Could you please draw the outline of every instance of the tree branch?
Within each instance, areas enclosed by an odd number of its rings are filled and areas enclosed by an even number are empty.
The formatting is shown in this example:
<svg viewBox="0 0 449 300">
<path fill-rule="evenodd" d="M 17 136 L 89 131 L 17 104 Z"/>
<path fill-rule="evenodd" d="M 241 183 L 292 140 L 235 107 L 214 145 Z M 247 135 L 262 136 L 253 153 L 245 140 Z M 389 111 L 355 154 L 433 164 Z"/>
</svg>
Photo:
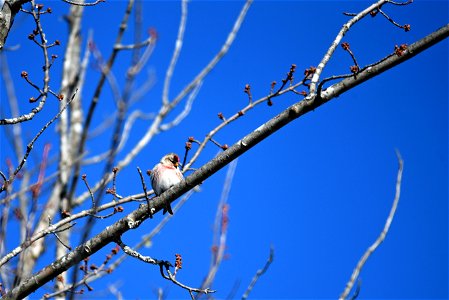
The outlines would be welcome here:
<svg viewBox="0 0 449 300">
<path fill-rule="evenodd" d="M 274 259 L 274 249 L 271 245 L 270 249 L 270 253 L 268 258 L 263 268 L 258 270 L 252 280 L 250 284 L 245 292 L 242 297 L 242 300 L 243 300 L 247 299 L 249 295 L 259 278 L 266 272 L 273 261 Z"/>
<path fill-rule="evenodd" d="M 345 289 L 338 299 L 343 300 L 347 298 L 365 263 L 370 256 L 380 245 L 384 240 L 388 232 L 394 217 L 396 211 L 400 196 L 402 178 L 403 168 L 403 161 L 399 152 L 400 151 L 396 151 L 398 162 L 398 170 L 396 184 L 396 191 L 393 203 L 390 212 L 383 229 L 380 234 L 377 238 L 375 242 L 368 248 L 357 264 L 357 265 L 352 274 L 350 279 L 346 285 Z M 358 292 L 355 293 L 358 294 Z"/>
</svg>

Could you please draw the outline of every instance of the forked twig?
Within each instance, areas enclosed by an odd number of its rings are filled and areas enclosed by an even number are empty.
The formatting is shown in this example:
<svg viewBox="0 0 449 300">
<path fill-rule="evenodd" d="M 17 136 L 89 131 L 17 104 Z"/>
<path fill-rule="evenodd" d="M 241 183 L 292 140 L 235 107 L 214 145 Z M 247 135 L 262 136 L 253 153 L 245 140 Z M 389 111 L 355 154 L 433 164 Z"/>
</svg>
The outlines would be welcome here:
<svg viewBox="0 0 449 300">
<path fill-rule="evenodd" d="M 2 186 L 0 188 L 0 193 L 4 191 L 6 189 L 7 185 L 11 183 L 14 179 L 17 174 L 22 168 L 26 161 L 36 141 L 43 133 L 55 120 L 59 118 L 59 117 L 75 98 L 75 97 L 77 93 L 78 89 L 77 89 L 71 98 L 53 118 L 45 124 L 37 134 L 31 141 L 27 146 L 27 149 L 24 156 L 19 164 L 15 170 L 10 176 L 8 180 L 4 182 Z"/>
<path fill-rule="evenodd" d="M 313 75 L 310 86 L 310 95 L 313 96 L 317 93 L 317 85 L 320 79 L 321 74 L 327 64 L 333 55 L 334 52 L 338 45 L 341 41 L 343 37 L 350 28 L 359 21 L 367 15 L 372 11 L 382 6 L 388 0 L 379 0 L 379 1 L 371 5 L 364 10 L 357 14 L 352 17 L 348 22 L 344 24 L 326 53 L 317 67 L 315 72 Z"/>
<path fill-rule="evenodd" d="M 216 292 L 208 288 L 204 289 L 193 288 L 179 282 L 171 272 L 169 268 L 174 266 L 168 261 L 160 260 L 153 258 L 149 256 L 145 256 L 125 245 L 120 236 L 115 239 L 116 243 L 120 246 L 123 251 L 130 256 L 134 257 L 146 263 L 155 265 L 159 265 L 160 269 L 161 276 L 166 279 L 171 281 L 182 288 L 188 290 L 193 300 L 194 300 L 193 294 L 194 292 L 207 294 Z"/>
</svg>

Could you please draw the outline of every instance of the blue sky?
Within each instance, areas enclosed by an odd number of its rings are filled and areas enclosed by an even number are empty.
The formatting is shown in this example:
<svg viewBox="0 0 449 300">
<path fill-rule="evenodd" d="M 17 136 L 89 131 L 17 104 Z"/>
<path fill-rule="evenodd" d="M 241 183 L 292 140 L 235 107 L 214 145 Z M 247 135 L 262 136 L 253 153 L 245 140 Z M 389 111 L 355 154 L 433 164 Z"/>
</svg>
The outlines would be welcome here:
<svg viewBox="0 0 449 300">
<path fill-rule="evenodd" d="M 295 121 L 239 158 L 229 198 L 230 218 L 226 252 L 228 258 L 223 261 L 213 286 L 219 299 L 226 298 L 235 283 L 240 282 L 235 297 L 240 298 L 256 271 L 265 264 L 271 244 L 275 250 L 275 259 L 267 273 L 258 281 L 250 297 L 254 299 L 335 299 L 342 291 L 360 257 L 381 231 L 394 197 L 397 168 L 395 149 L 400 151 L 404 160 L 402 192 L 397 213 L 385 242 L 369 259 L 362 272 L 361 298 L 382 299 L 446 299 L 448 293 L 448 42 L 444 41 L 403 64 L 359 86 Z M 192 136 L 201 139 L 219 123 L 217 112 L 229 117 L 247 104 L 244 85 L 250 82 L 254 99 L 267 95 L 272 80 L 280 82 L 294 62 L 297 66 L 297 78 L 301 77 L 304 69 L 317 65 L 347 18 L 341 12 L 357 12 L 368 6 L 369 1 L 254 1 L 233 47 L 205 81 L 190 114 L 180 126 L 156 137 L 118 177 L 117 188 L 121 195 L 141 193 L 141 186 L 135 166 L 148 170 L 167 152 L 183 153 L 185 138 Z M 183 255 L 183 268 L 176 278 L 194 287 L 200 284 L 208 269 L 212 243 L 212 226 L 226 173 L 224 169 L 206 181 L 201 188 L 176 215 L 143 253 L 163 259 L 174 260 L 175 252 Z M 366 18 L 351 29 L 345 37 L 361 66 L 371 63 L 392 52 L 396 44 L 410 44 L 448 23 L 448 5 L 446 1 L 417 1 L 405 7 L 385 6 L 384 10 L 400 24 L 411 24 L 412 31 L 405 33 L 380 16 Z M 172 82 L 172 98 L 193 78 L 221 47 L 243 3 L 238 1 L 190 1 L 184 46 Z M 155 27 L 160 39 L 146 68 L 157 76 L 155 86 L 135 107 L 148 112 L 155 111 L 160 104 L 164 76 L 170 60 L 179 22 L 180 4 L 174 1 L 144 1 L 144 28 Z M 188 298 L 187 292 L 162 279 L 157 268 L 129 259 L 116 272 L 92 285 L 96 290 L 85 298 L 112 297 L 106 290 L 107 284 L 118 283 L 125 299 L 156 299 L 155 288 L 165 287 L 169 299 Z M 21 44 L 20 50 L 6 53 L 22 111 L 32 108 L 28 102 L 31 89 L 20 78 L 19 73 L 24 70 L 39 79 L 42 61 L 31 54 L 37 48 L 25 38 L 32 29 L 30 18 L 20 14 L 8 39 L 9 45 Z M 84 43 L 89 28 L 93 28 L 95 42 L 106 58 L 109 54 L 125 5 L 125 1 L 108 1 L 97 6 L 86 8 L 83 29 Z M 261 105 L 217 135 L 217 141 L 230 145 L 290 105 L 300 100 L 297 95 L 291 94 L 274 99 L 274 106 Z M 66 3 L 52 1 L 43 3 L 52 7 L 53 15 L 43 20 L 48 39 L 66 41 L 66 25 L 61 17 L 70 8 Z M 352 62 L 349 56 L 339 46 L 322 77 L 347 73 Z M 25 135 L 31 139 L 39 127 L 58 111 L 56 101 L 50 98 L 44 109 L 34 121 L 23 125 Z M 53 126 L 41 137 L 30 160 L 30 166 L 36 165 L 45 142 L 52 143 L 51 154 L 56 155 L 57 141 Z M 114 109 L 110 88 L 105 87 L 93 126 L 100 124 Z M 123 240 L 131 245 L 156 225 L 161 215 L 124 235 Z M 99 73 L 90 67 L 82 96 L 83 106 L 88 107 Z M 102 152 L 109 144 L 109 133 L 89 141 L 88 148 L 91 153 Z M 130 58 L 129 53 L 122 53 L 113 71 L 121 84 Z M 137 142 L 149 124 L 142 120 L 136 123 L 127 145 L 128 149 Z M 13 156 L 2 127 L 0 166 L 4 171 L 6 158 Z M 217 148 L 210 143 L 194 167 L 198 167 L 216 154 Z M 51 86 L 57 90 L 62 64 L 61 59 L 55 63 Z M 2 115 L 8 114 L 5 87 L 1 81 L 0 104 Z M 93 183 L 102 168 L 96 166 L 83 169 Z M 93 232 L 98 233 L 117 218 L 98 221 Z M 112 245 L 90 259 L 100 264 Z M 40 267 L 47 265 L 51 256 L 46 256 L 38 262 Z M 139 204 L 128 204 L 125 213 L 133 210 Z M 48 290 L 42 288 L 32 296 L 39 297 Z M 124 40 L 133 41 L 130 31 Z M 142 84 L 146 76 L 140 76 L 137 83 Z M 55 50 L 62 57 L 63 47 Z M 56 241 L 49 237 L 50 248 Z"/>
</svg>

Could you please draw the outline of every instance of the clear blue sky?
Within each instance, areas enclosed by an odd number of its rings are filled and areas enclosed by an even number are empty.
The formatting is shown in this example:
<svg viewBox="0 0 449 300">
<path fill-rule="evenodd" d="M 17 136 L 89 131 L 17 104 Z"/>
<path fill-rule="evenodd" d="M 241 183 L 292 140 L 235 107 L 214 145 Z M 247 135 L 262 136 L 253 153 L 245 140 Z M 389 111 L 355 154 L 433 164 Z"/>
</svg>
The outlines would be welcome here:
<svg viewBox="0 0 449 300">
<path fill-rule="evenodd" d="M 404 171 L 400 203 L 390 231 L 384 243 L 369 259 L 362 272 L 361 299 L 448 299 L 448 42 L 444 41 L 409 61 L 361 85 L 292 123 L 239 158 L 229 199 L 230 219 L 226 252 L 229 256 L 221 265 L 213 288 L 218 290 L 216 298 L 226 298 L 235 283 L 240 282 L 235 297 L 240 298 L 255 273 L 266 261 L 271 244 L 275 250 L 275 260 L 266 274 L 260 278 L 251 295 L 251 299 L 335 299 L 342 291 L 360 257 L 381 231 L 393 201 L 397 168 L 395 149 L 400 151 L 404 160 Z M 368 6 L 369 1 L 255 1 L 232 48 L 205 81 L 191 112 L 182 125 L 155 138 L 118 178 L 118 192 L 123 195 L 142 192 L 135 166 L 148 170 L 167 152 L 183 153 L 185 139 L 191 135 L 201 140 L 219 121 L 216 115 L 219 111 L 228 117 L 248 103 L 243 90 L 246 83 L 251 83 L 254 99 L 266 95 L 272 80 L 280 82 L 293 63 L 297 65 L 299 79 L 304 69 L 317 65 L 347 18 L 341 12 L 356 12 Z M 162 259 L 174 260 L 174 253 L 183 254 L 183 268 L 177 276 L 180 281 L 193 286 L 199 285 L 208 269 L 212 239 L 212 227 L 226 172 L 222 170 L 202 185 L 202 192 L 195 195 L 175 216 L 163 231 L 143 253 Z M 417 1 L 407 7 L 385 6 L 384 10 L 400 24 L 411 24 L 412 31 L 406 32 L 395 27 L 381 16 L 367 18 L 352 28 L 345 37 L 361 66 L 374 62 L 393 51 L 395 44 L 412 43 L 448 23 L 448 3 L 444 1 Z M 242 6 L 242 2 L 191 1 L 183 50 L 173 78 L 171 96 L 175 95 L 218 51 Z M 180 6 L 178 2 L 144 1 L 144 28 L 155 27 L 160 38 L 147 69 L 156 75 L 156 84 L 146 97 L 134 107 L 149 112 L 156 110 L 160 103 L 163 79 L 170 60 L 179 22 Z M 96 290 L 85 296 L 111 298 L 106 289 L 108 283 L 118 283 L 125 299 L 157 299 L 154 290 L 159 287 L 166 288 L 168 299 L 188 299 L 187 292 L 162 279 L 157 268 L 128 258 L 121 268 L 101 281 L 91 283 Z M 40 78 L 41 59 L 32 55 L 36 48 L 25 38 L 32 30 L 30 18 L 20 13 L 8 40 L 9 45 L 21 44 L 19 51 L 7 53 L 22 112 L 28 111 L 32 106 L 28 104 L 31 88 L 20 79 L 19 73 L 25 69 L 35 78 Z M 108 57 L 126 2 L 113 0 L 85 10 L 83 37 L 85 42 L 88 28 L 92 28 L 95 41 L 104 56 Z M 217 141 L 230 145 L 300 98 L 292 94 L 275 99 L 272 107 L 262 105 L 220 133 Z M 66 41 L 66 25 L 61 17 L 70 7 L 62 2 L 43 1 L 53 8 L 53 16 L 43 18 L 48 40 Z M 324 77 L 348 72 L 352 60 L 340 47 L 324 72 Z M 56 100 L 50 98 L 44 110 L 32 123 L 24 124 L 24 131 L 31 140 L 36 131 L 57 109 Z M 57 143 L 53 126 L 42 136 L 30 160 L 32 166 L 38 160 L 44 143 L 52 143 L 51 155 L 56 155 Z M 106 88 L 95 116 L 97 125 L 114 110 L 110 89 Z M 124 241 L 131 245 L 158 223 L 159 216 L 124 235 Z M 83 105 L 87 108 L 99 75 L 91 67 L 82 94 Z M 129 54 L 121 54 L 113 70 L 121 84 L 124 80 Z M 109 134 L 90 141 L 88 147 L 92 154 L 109 146 Z M 11 157 L 11 149 L 1 130 L 1 167 L 4 171 L 6 158 Z M 148 125 L 144 122 L 138 122 L 126 147 L 134 145 Z M 194 168 L 215 156 L 217 148 L 210 143 Z M 58 88 L 62 60 L 58 60 L 53 67 L 52 88 Z M 96 166 L 82 170 L 92 182 L 96 181 L 100 168 Z M 8 114 L 5 87 L 1 81 L 1 114 Z M 112 245 L 90 259 L 99 265 Z M 93 232 L 98 233 L 114 220 L 98 221 Z M 48 264 L 50 255 L 38 262 L 41 267 Z M 128 213 L 139 205 L 131 204 L 124 207 Z M 32 296 L 39 297 L 49 290 L 41 289 Z M 52 247 L 56 241 L 50 236 L 48 244 Z M 125 40 L 133 41 L 130 32 Z M 80 222 L 74 230 L 82 230 Z M 62 57 L 62 48 L 56 51 Z"/>
</svg>

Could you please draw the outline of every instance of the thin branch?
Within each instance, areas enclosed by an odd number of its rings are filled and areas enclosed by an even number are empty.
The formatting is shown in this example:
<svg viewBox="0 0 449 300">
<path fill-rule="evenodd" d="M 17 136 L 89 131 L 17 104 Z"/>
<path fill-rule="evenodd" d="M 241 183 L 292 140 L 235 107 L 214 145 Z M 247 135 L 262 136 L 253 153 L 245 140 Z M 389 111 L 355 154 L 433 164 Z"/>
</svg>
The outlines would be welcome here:
<svg viewBox="0 0 449 300">
<path fill-rule="evenodd" d="M 146 64 L 148 60 L 151 56 L 155 47 L 157 39 L 157 35 L 149 37 L 150 41 L 146 47 L 144 52 L 140 58 L 128 72 L 128 76 L 133 76 L 140 72 L 145 64 Z M 150 88 L 153 85 L 154 81 L 150 81 L 149 84 Z M 130 102 L 134 102 L 133 101 L 135 97 L 131 95 L 132 101 L 130 98 Z M 144 86 L 144 91 L 145 89 L 145 84 Z"/>
<path fill-rule="evenodd" d="M 90 42 L 90 50 L 92 53 L 96 61 L 96 64 L 103 74 L 106 74 L 106 78 L 108 82 L 112 92 L 116 107 L 119 107 L 122 100 L 122 98 L 120 90 L 120 86 L 116 77 L 112 70 L 108 70 L 108 68 L 107 64 L 105 64 L 102 53 L 101 52 L 95 45 L 92 39 Z"/>
<path fill-rule="evenodd" d="M 274 259 L 274 249 L 271 245 L 270 249 L 270 253 L 268 259 L 263 268 L 258 270 L 252 280 L 242 297 L 242 300 L 247 299 L 250 293 L 254 287 L 256 283 L 262 275 L 266 272 L 273 261 Z"/>
<path fill-rule="evenodd" d="M 189 94 L 191 90 L 197 86 L 199 82 L 203 81 L 205 77 L 215 66 L 228 51 L 230 47 L 235 39 L 240 28 L 251 5 L 254 0 L 246 0 L 245 4 L 241 10 L 239 15 L 235 23 L 224 44 L 220 50 L 212 60 L 208 64 L 188 85 L 172 100 L 170 104 L 172 107 L 176 105 L 188 94 Z"/>
<path fill-rule="evenodd" d="M 133 257 L 138 259 L 146 263 L 157 265 L 166 263 L 170 264 L 169 262 L 161 261 L 157 259 L 155 259 L 149 256 L 145 256 L 134 250 L 129 247 L 130 246 L 125 245 L 121 239 L 121 237 L 116 237 L 115 241 L 120 247 L 123 251 L 126 254 Z"/>
<path fill-rule="evenodd" d="M 145 181 L 140 168 L 138 166 L 137 169 L 141 180 L 142 186 L 145 195 L 146 203 L 147 201 L 148 212 L 151 219 L 153 217 L 152 210 L 150 206 L 150 200 L 148 195 L 146 186 Z"/>
<path fill-rule="evenodd" d="M 233 160 L 230 164 L 227 171 L 225 181 L 224 183 L 220 200 L 218 204 L 214 223 L 213 234 L 213 242 L 210 266 L 208 272 L 203 280 L 201 287 L 203 289 L 212 285 L 224 256 L 225 252 L 229 221 L 229 206 L 227 203 L 238 160 Z"/>
<path fill-rule="evenodd" d="M 274 94 L 270 94 L 250 103 L 238 112 L 228 118 L 224 118 L 221 113 L 219 117 L 224 121 L 221 123 L 207 134 L 203 141 L 199 143 L 198 142 L 199 146 L 191 159 L 185 166 L 183 164 L 183 170 L 188 170 L 197 159 L 206 146 L 209 141 L 221 148 L 222 146 L 213 139 L 216 134 L 224 128 L 231 123 L 235 121 L 258 105 L 264 102 L 267 102 L 274 98 L 295 90 L 295 88 L 304 84 L 304 80 L 285 89 L 276 91 Z"/>
<path fill-rule="evenodd" d="M 190 295 L 192 295 L 192 292 L 199 292 L 207 294 L 210 293 L 214 293 L 215 291 L 208 289 L 203 289 L 193 288 L 179 282 L 170 271 L 170 267 L 173 265 L 168 261 L 166 261 L 155 259 L 149 256 L 145 256 L 125 245 L 120 236 L 115 239 L 116 242 L 126 254 L 147 263 L 155 265 L 159 265 L 162 277 L 189 291 Z M 167 273 L 165 275 L 164 271 Z"/>
<path fill-rule="evenodd" d="M 57 239 L 60 243 L 61 244 L 68 250 L 71 251 L 72 249 L 72 248 L 64 243 L 61 239 L 56 232 L 52 232 L 52 233 Z"/>
<path fill-rule="evenodd" d="M 96 213 L 96 203 L 94 199 L 94 196 L 89 185 L 87 181 L 86 175 L 84 174 L 81 176 L 83 181 L 84 182 L 87 189 L 90 195 L 92 207 L 91 207 Z"/>
<path fill-rule="evenodd" d="M 24 156 L 19 164 L 13 173 L 13 174 L 10 175 L 9 179 L 5 182 L 3 184 L 0 188 L 0 193 L 4 191 L 5 190 L 7 185 L 11 184 L 17 174 L 22 168 L 26 161 L 36 141 L 43 133 L 55 120 L 59 118 L 59 117 L 68 106 L 75 98 L 77 91 L 77 89 L 69 101 L 67 101 L 66 105 L 48 122 L 47 122 L 32 140 L 27 146 L 27 149 Z"/>
<path fill-rule="evenodd" d="M 148 71 L 147 79 L 145 81 L 140 87 L 135 87 L 129 101 L 131 106 L 131 104 L 133 104 L 143 98 L 151 88 L 153 88 L 156 81 L 155 78 L 154 72 L 150 71 Z M 139 63 L 135 68 L 140 65 L 140 61 Z"/>
<path fill-rule="evenodd" d="M 117 149 L 113 150 L 108 150 L 103 153 L 94 156 L 86 159 L 82 161 L 82 165 L 94 164 L 98 163 L 107 158 L 114 151 L 118 153 L 122 150 L 124 146 L 125 146 L 132 128 L 136 120 L 140 119 L 145 120 L 150 120 L 155 118 L 153 113 L 146 114 L 138 110 L 134 110 L 129 116 L 126 121 L 124 126 L 122 135 Z"/>
<path fill-rule="evenodd" d="M 162 101 L 163 105 L 168 105 L 169 102 L 168 95 L 170 87 L 170 84 L 173 73 L 175 67 L 182 48 L 187 17 L 187 8 L 188 0 L 182 0 L 181 7 L 181 18 L 178 30 L 177 40 L 176 41 L 174 51 L 171 59 L 170 64 L 167 70 L 164 82 L 162 97 Z"/>
<path fill-rule="evenodd" d="M 390 0 L 387 0 L 387 2 L 392 4 L 395 5 L 407 5 L 413 3 L 413 0 L 409 0 L 402 2 L 398 2 Z"/>
<path fill-rule="evenodd" d="M 132 50 L 142 48 L 155 42 L 155 41 L 154 37 L 150 36 L 145 41 L 138 43 L 126 45 L 118 44 L 114 46 L 117 50 Z"/>
<path fill-rule="evenodd" d="M 399 28 L 403 28 L 407 31 L 411 30 L 410 29 L 409 25 L 401 25 L 399 24 L 395 21 L 382 10 L 379 7 L 378 12 L 379 12 L 391 23 L 394 25 Z"/>
<path fill-rule="evenodd" d="M 95 2 L 89 3 L 81 2 L 77 2 L 69 0 L 62 0 L 62 1 L 72 5 L 83 6 L 94 6 L 102 2 L 107 2 L 104 0 L 96 0 Z"/>
<path fill-rule="evenodd" d="M 324 84 L 330 81 L 336 80 L 338 79 L 349 78 L 354 76 L 354 74 L 344 74 L 340 75 L 334 75 L 326 78 L 320 81 L 319 86 L 318 84 L 317 94 L 321 94 L 322 89 Z M 391 57 L 396 55 L 396 53 L 392 53 L 375 62 L 367 65 L 361 69 L 356 73 L 357 75 L 361 73 L 361 72 L 372 68 L 382 63 Z"/>
<path fill-rule="evenodd" d="M 395 195 L 391 209 L 383 229 L 380 234 L 375 241 L 366 251 L 360 259 L 349 280 L 343 292 L 338 299 L 343 300 L 347 298 L 364 265 L 368 259 L 372 254 L 380 245 L 384 240 L 388 232 L 396 212 L 396 211 L 400 197 L 401 187 L 403 168 L 403 161 L 400 154 L 398 150 L 396 150 L 396 153 L 398 161 L 398 169 L 396 183 L 396 190 Z"/>
<path fill-rule="evenodd" d="M 331 57 L 332 57 L 335 50 L 343 37 L 353 25 L 359 21 L 367 15 L 372 11 L 382 6 L 388 0 L 380 0 L 356 15 L 343 25 L 341 29 L 335 39 L 317 67 L 315 72 L 313 75 L 310 86 L 310 94 L 311 96 L 315 95 L 316 91 L 316 87 L 319 81 L 321 74 Z"/>
<path fill-rule="evenodd" d="M 187 117 L 191 110 L 193 103 L 197 96 L 202 85 L 202 82 L 199 82 L 199 83 L 193 90 L 189 96 L 184 106 L 184 108 L 181 113 L 176 116 L 174 120 L 168 123 L 164 124 L 161 125 L 159 129 L 162 131 L 166 131 L 178 125 L 183 121 L 185 117 Z"/>
<path fill-rule="evenodd" d="M 14 124 L 26 121 L 33 119 L 36 114 L 40 112 L 43 108 L 47 98 L 47 94 L 49 90 L 50 75 L 49 71 L 50 67 L 50 64 L 48 52 L 48 48 L 51 45 L 47 45 L 47 41 L 45 37 L 45 34 L 40 21 L 40 12 L 36 13 L 35 8 L 36 6 L 34 0 L 31 0 L 31 12 L 26 12 L 33 16 L 39 36 L 41 41 L 39 45 L 42 50 L 44 60 L 44 64 L 43 71 L 44 69 L 43 82 L 43 88 L 38 90 L 41 92 L 38 98 L 41 99 L 38 105 L 32 109 L 30 113 L 21 115 L 17 117 L 10 118 L 0 119 L 0 125 L 5 125 Z M 16 1 L 16 5 L 20 8 L 23 1 Z M 1 41 L 0 49 L 3 45 L 3 41 Z M 4 7 L 8 6 L 9 5 L 4 5 Z"/>
<path fill-rule="evenodd" d="M 160 271 L 162 276 L 166 279 L 171 281 L 182 288 L 188 290 L 189 293 L 191 297 L 191 299 L 195 300 L 193 293 L 197 293 L 206 294 L 214 293 L 217 291 L 207 288 L 205 289 L 193 288 L 183 284 L 181 282 L 177 281 L 173 274 L 169 271 L 169 266 L 167 265 L 160 264 Z M 164 266 L 167 273 L 167 275 L 164 274 L 164 269 L 163 271 Z"/>
<path fill-rule="evenodd" d="M 14 200 L 15 199 L 26 193 L 31 190 L 32 186 L 28 185 L 26 185 L 18 191 L 14 193 L 8 195 L 0 201 L 0 205 L 2 205 L 8 201 Z M 60 171 L 56 171 L 47 177 L 43 179 L 43 184 L 51 181 L 56 177 L 59 175 Z M 84 156 L 82 155 L 78 157 L 77 160 L 79 160 Z M 31 173 L 34 173 L 32 170 Z"/>
<path fill-rule="evenodd" d="M 0 171 L 0 175 L 3 179 L 4 183 L 5 182 L 7 181 L 7 177 L 5 176 L 3 172 Z M 0 203 L 0 204 L 4 204 L 2 203 Z"/>
</svg>

